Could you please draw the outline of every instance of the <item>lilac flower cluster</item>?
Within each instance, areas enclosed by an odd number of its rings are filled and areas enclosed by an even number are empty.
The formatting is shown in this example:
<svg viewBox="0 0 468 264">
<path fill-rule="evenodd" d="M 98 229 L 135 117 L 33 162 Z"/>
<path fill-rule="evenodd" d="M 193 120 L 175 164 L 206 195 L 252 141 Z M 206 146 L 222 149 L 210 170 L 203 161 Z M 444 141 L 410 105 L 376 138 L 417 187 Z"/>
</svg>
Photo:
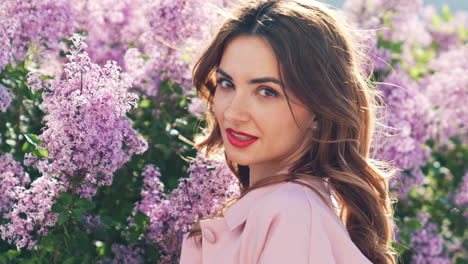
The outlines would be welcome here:
<svg viewBox="0 0 468 264">
<path fill-rule="evenodd" d="M 438 44 L 440 50 L 445 51 L 458 46 L 464 41 L 462 36 L 459 32 L 459 27 L 462 26 L 466 29 L 468 26 L 468 12 L 461 10 L 457 11 L 453 16 L 453 18 L 448 21 L 441 18 L 436 13 L 436 9 L 433 5 L 425 6 L 422 13 L 428 30 L 431 35 L 434 42 Z M 438 19 L 434 19 L 436 16 Z"/>
<path fill-rule="evenodd" d="M 0 12 L 0 31 L 2 32 L 2 36 L 0 38 L 0 73 L 5 67 L 5 66 L 11 62 L 13 58 L 13 48 L 12 44 L 18 25 L 18 21 L 14 19 L 9 19 L 3 18 Z"/>
<path fill-rule="evenodd" d="M 91 233 L 94 230 L 98 229 L 105 228 L 101 220 L 101 219 L 100 215 L 96 215 L 92 214 L 91 215 L 85 216 L 83 220 L 84 220 L 83 223 L 85 230 L 87 233 Z"/>
<path fill-rule="evenodd" d="M 115 255 L 113 259 L 110 263 L 113 264 L 134 264 L 143 263 L 143 260 L 141 255 L 143 254 L 143 249 L 136 244 L 132 244 L 127 246 L 125 245 L 113 244 L 111 248 L 112 251 Z"/>
<path fill-rule="evenodd" d="M 384 116 L 384 126 L 390 128 L 379 132 L 384 134 L 377 134 L 375 144 L 371 147 L 375 148 L 379 158 L 381 159 L 394 161 L 396 166 L 403 169 L 411 170 L 413 177 L 407 177 L 402 174 L 392 180 L 391 185 L 394 189 L 398 184 L 393 180 L 398 179 L 402 181 L 399 191 L 401 197 L 405 197 L 409 190 L 416 184 L 421 184 L 425 178 L 419 167 L 424 165 L 430 154 L 430 149 L 424 145 L 425 141 L 430 137 L 433 127 L 430 114 L 431 105 L 427 98 L 424 94 L 420 93 L 416 82 L 412 81 L 406 73 L 400 69 L 396 69 L 383 82 L 376 87 L 383 92 L 386 102 L 386 112 L 383 112 Z"/>
<path fill-rule="evenodd" d="M 159 169 L 153 165 L 151 164 L 145 166 L 142 173 L 143 179 L 143 186 L 141 192 L 141 201 L 135 206 L 134 210 L 144 212 L 151 212 L 159 206 L 165 198 L 164 189 L 164 185 L 160 179 L 161 175 Z"/>
<path fill-rule="evenodd" d="M 23 187 L 30 183 L 30 178 L 28 173 L 24 171 L 20 163 L 14 160 L 13 156 L 8 153 L 0 156 L 0 183 L 1 181 L 0 190 L 0 216 L 9 210 L 15 201 L 15 188 Z"/>
<path fill-rule="evenodd" d="M 445 242 L 442 236 L 438 230 L 436 224 L 428 221 L 429 215 L 427 212 L 422 211 L 418 213 L 417 218 L 422 227 L 422 228 L 413 232 L 412 231 L 410 244 L 413 249 L 415 253 L 412 258 L 412 263 L 417 264 L 428 264 L 430 263 L 447 264 L 451 263 L 449 257 L 443 252 L 444 250 L 443 246 Z"/>
<path fill-rule="evenodd" d="M 161 192 L 164 187 L 159 178 L 160 176 L 159 170 L 152 165 L 148 165 L 143 174 L 144 178 L 144 186 L 142 190 L 142 201 L 135 206 L 135 211 L 141 211 L 150 217 L 150 221 L 147 237 L 151 242 L 157 242 L 164 256 L 161 263 L 172 263 L 178 256 L 180 250 L 182 239 L 182 235 L 190 229 L 195 220 L 204 217 L 215 216 L 219 211 L 223 203 L 228 199 L 235 197 L 239 195 L 239 186 L 237 180 L 222 159 L 208 159 L 202 153 L 198 153 L 196 158 L 192 161 L 188 170 L 190 174 L 189 178 L 185 178 L 179 179 L 179 187 L 167 195 Z"/>
<path fill-rule="evenodd" d="M 0 84 L 0 112 L 6 112 L 7 109 L 10 105 L 12 100 L 12 96 L 11 93 L 8 88 Z"/>
<path fill-rule="evenodd" d="M 353 0 L 346 0 L 343 7 L 346 10 L 347 14 L 353 17 L 361 24 L 368 25 L 364 28 L 369 28 L 369 24 L 374 28 L 380 28 L 383 35 L 384 40 L 395 42 L 403 42 L 418 43 L 427 47 L 431 42 L 431 38 L 425 27 L 424 22 L 416 14 L 422 13 L 422 0 L 411 1 L 397 0 L 388 1 L 380 0 L 375 1 Z"/>
<path fill-rule="evenodd" d="M 79 1 L 75 3 L 76 7 L 79 11 L 78 22 L 81 28 L 85 29 L 87 33 L 87 51 L 93 62 L 103 66 L 109 60 L 115 60 L 119 66 L 124 67 L 123 58 L 126 50 L 130 48 L 132 42 L 135 42 L 142 33 L 148 30 L 148 25 L 144 13 L 149 2 L 145 0 L 123 0 L 119 1 L 112 0 L 92 1 L 81 2 Z"/>
<path fill-rule="evenodd" d="M 415 62 L 411 54 L 412 45 L 416 44 L 426 46 L 430 45 L 432 40 L 430 35 L 425 26 L 424 21 L 417 16 L 422 10 L 422 0 L 412 1 L 400 1 L 402 0 L 387 1 L 379 0 L 375 1 L 353 0 L 346 0 L 343 7 L 346 14 L 352 21 L 356 21 L 361 29 L 370 30 L 381 34 L 384 41 L 388 41 L 396 43 L 402 43 L 402 52 L 401 59 L 409 65 L 414 65 Z M 371 37 L 367 44 L 371 44 L 370 49 L 367 53 L 374 62 L 374 70 L 387 69 L 386 63 L 390 61 L 390 57 L 391 53 L 384 48 L 371 43 L 377 43 L 377 35 Z"/>
<path fill-rule="evenodd" d="M 72 49 L 68 58 L 70 62 L 65 65 L 63 79 L 41 80 L 36 73 L 29 77 L 29 86 L 33 91 L 37 89 L 44 89 L 43 97 L 44 101 L 40 108 L 47 113 L 45 118 L 46 128 L 38 138 L 43 141 L 48 153 L 48 157 L 32 161 L 42 174 L 59 178 L 67 186 L 73 181 L 77 181 L 81 184 L 74 190 L 83 197 L 90 198 L 95 194 L 96 186 L 112 184 L 112 174 L 126 163 L 133 153 L 143 153 L 147 148 L 147 142 L 131 127 L 131 120 L 125 115 L 135 103 L 137 96 L 127 91 L 131 85 L 129 77 L 121 71 L 115 62 L 108 62 L 103 68 L 91 62 L 89 57 L 84 50 L 86 46 L 82 37 L 75 35 L 72 40 L 77 49 Z"/>
<path fill-rule="evenodd" d="M 192 115 L 199 117 L 203 115 L 207 109 L 206 105 L 205 105 L 204 101 L 197 97 L 193 97 L 189 105 L 188 110 Z"/>
<path fill-rule="evenodd" d="M 4 214 L 3 218 L 9 220 L 6 224 L 0 226 L 0 235 L 2 239 L 10 243 L 15 243 L 18 249 L 24 247 L 31 249 L 37 242 L 37 236 L 45 236 L 51 227 L 57 222 L 58 214 L 51 212 L 51 208 L 54 202 L 52 197 L 57 197 L 60 189 L 65 190 L 65 186 L 56 179 L 47 176 L 43 176 L 36 179 L 31 185 L 29 190 L 22 186 L 15 187 L 14 192 L 14 199 L 18 201 L 12 205 L 11 210 Z"/>
<path fill-rule="evenodd" d="M 220 15 L 216 11 L 210 12 L 206 12 L 206 10 L 214 10 L 225 5 L 224 1 L 219 0 L 211 1 L 160 0 L 155 2 L 148 9 L 145 15 L 150 27 L 148 31 L 141 35 L 138 41 L 142 47 L 138 49 L 129 49 L 125 57 L 125 65 L 126 69 L 135 80 L 135 85 L 144 91 L 146 95 L 154 96 L 158 93 L 159 82 L 163 80 L 169 80 L 180 85 L 186 91 L 192 88 L 191 75 L 191 68 L 196 51 L 200 50 L 201 44 L 211 37 L 212 31 L 211 29 L 216 23 L 220 19 Z"/>
<path fill-rule="evenodd" d="M 434 115 L 432 121 L 437 124 L 437 128 L 431 137 L 435 139 L 441 144 L 451 147 L 453 143 L 449 141 L 449 137 L 459 137 L 465 144 L 468 143 L 468 106 L 465 99 L 468 97 L 468 76 L 465 71 L 468 67 L 468 46 L 465 45 L 439 54 L 436 58 L 429 63 L 428 67 L 436 72 L 427 76 L 419 81 L 421 91 L 426 94 L 431 102 Z"/>
<path fill-rule="evenodd" d="M 466 172 L 463 177 L 461 183 L 453 198 L 454 203 L 462 208 L 467 208 L 468 206 L 468 172 Z"/>
<path fill-rule="evenodd" d="M 0 72 L 9 63 L 15 63 L 24 60 L 27 56 L 27 52 L 31 42 L 38 48 L 42 48 L 48 50 L 57 50 L 58 46 L 58 40 L 62 39 L 75 30 L 77 25 L 74 21 L 74 10 L 66 0 L 28 0 L 22 1 L 8 0 L 0 1 L 0 28 L 2 32 L 0 39 Z"/>
</svg>

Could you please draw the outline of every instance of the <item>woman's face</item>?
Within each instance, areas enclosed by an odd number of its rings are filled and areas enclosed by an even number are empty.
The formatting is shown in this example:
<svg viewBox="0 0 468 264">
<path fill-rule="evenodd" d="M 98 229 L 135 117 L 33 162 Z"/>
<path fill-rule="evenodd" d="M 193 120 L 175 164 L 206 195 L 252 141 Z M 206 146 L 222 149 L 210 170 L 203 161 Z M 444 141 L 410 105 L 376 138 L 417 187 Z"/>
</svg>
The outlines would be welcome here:
<svg viewBox="0 0 468 264">
<path fill-rule="evenodd" d="M 291 164 L 303 154 L 309 144 L 306 133 L 310 133 L 314 122 L 314 115 L 306 109 L 286 86 L 288 96 L 298 124 L 296 124 L 279 81 L 278 65 L 274 52 L 270 46 L 264 39 L 254 36 L 238 36 L 231 41 L 225 49 L 216 74 L 217 85 L 213 101 L 213 109 L 221 131 L 225 151 L 229 160 L 241 165 L 256 166 L 270 170 L 278 170 Z M 231 134 L 230 129 L 239 132 L 246 133 L 254 137 L 245 141 L 246 137 L 237 138 Z"/>
</svg>

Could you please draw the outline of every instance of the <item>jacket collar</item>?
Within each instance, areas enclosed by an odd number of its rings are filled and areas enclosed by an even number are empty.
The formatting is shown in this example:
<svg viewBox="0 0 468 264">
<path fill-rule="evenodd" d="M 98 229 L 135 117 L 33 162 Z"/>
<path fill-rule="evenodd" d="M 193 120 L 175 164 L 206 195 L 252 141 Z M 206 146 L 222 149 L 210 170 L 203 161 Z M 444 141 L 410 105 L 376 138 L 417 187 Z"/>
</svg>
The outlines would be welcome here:
<svg viewBox="0 0 468 264">
<path fill-rule="evenodd" d="M 277 188 L 286 182 L 280 182 L 271 184 L 251 190 L 243 197 L 235 202 L 225 210 L 224 215 L 225 220 L 228 227 L 231 231 L 237 227 L 245 222 L 250 212 L 254 206 L 253 205 L 254 203 L 263 197 L 268 193 L 271 193 L 272 190 Z M 283 169 L 275 174 L 279 174 L 288 173 L 291 166 L 288 166 Z"/>
<path fill-rule="evenodd" d="M 244 223 L 249 215 L 251 210 L 256 207 L 253 205 L 260 200 L 273 192 L 278 188 L 284 184 L 289 183 L 284 181 L 271 184 L 254 189 L 250 191 L 243 197 L 235 202 L 225 210 L 224 215 L 224 221 L 229 229 L 231 231 L 232 231 L 239 226 Z M 313 179 L 306 179 L 302 178 L 297 180 L 306 184 L 312 185 L 319 191 L 329 199 L 332 204 L 335 214 L 338 214 L 339 210 L 339 205 L 332 195 L 327 183 L 327 180 L 318 182 Z M 281 174 L 290 172 L 286 168 L 275 174 Z"/>
<path fill-rule="evenodd" d="M 224 218 L 227 225 L 230 231 L 232 231 L 237 227 L 245 222 L 250 212 L 254 207 L 253 205 L 260 199 L 277 188 L 286 182 L 281 182 L 277 183 L 271 184 L 250 191 L 243 197 L 235 202 L 225 210 L 224 214 Z"/>
</svg>

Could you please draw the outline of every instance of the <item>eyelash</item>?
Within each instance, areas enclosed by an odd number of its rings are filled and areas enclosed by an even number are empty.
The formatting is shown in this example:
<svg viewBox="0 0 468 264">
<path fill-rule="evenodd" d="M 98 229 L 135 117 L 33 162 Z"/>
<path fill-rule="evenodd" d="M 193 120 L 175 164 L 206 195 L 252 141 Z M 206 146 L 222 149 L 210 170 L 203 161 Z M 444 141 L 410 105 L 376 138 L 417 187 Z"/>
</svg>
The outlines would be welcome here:
<svg viewBox="0 0 468 264">
<path fill-rule="evenodd" d="M 271 88 L 262 88 L 262 90 L 266 90 L 273 94 L 274 95 L 268 96 L 266 97 L 278 97 L 279 95 L 279 93 L 275 90 Z M 224 78 L 220 78 L 217 80 L 217 84 L 219 84 L 223 81 L 226 81 L 232 84 L 230 81 Z M 227 88 L 231 88 L 233 87 L 229 87 Z M 222 86 L 223 88 L 225 87 L 223 86 Z"/>
</svg>

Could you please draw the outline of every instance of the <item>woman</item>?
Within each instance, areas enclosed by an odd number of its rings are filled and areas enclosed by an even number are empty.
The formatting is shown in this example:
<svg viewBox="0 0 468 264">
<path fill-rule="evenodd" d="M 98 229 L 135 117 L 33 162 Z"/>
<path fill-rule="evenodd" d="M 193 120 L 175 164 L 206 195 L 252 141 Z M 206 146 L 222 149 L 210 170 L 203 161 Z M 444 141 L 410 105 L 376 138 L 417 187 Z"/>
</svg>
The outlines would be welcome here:
<svg viewBox="0 0 468 264">
<path fill-rule="evenodd" d="M 269 0 L 244 2 L 223 25 L 195 65 L 193 76 L 198 95 L 208 103 L 209 110 L 206 114 L 209 134 L 195 147 L 208 153 L 224 152 L 228 165 L 239 180 L 241 187 L 241 197 L 226 204 L 217 217 L 203 219 L 194 225 L 191 232 L 184 235 L 180 263 L 246 263 L 312 263 L 316 264 L 343 263 L 396 263 L 392 246 L 393 213 L 388 192 L 388 181 L 393 172 L 384 170 L 382 164 L 370 158 L 370 147 L 375 121 L 378 93 L 368 83 L 363 72 L 363 60 L 351 32 L 337 12 L 318 2 Z"/>
</svg>

